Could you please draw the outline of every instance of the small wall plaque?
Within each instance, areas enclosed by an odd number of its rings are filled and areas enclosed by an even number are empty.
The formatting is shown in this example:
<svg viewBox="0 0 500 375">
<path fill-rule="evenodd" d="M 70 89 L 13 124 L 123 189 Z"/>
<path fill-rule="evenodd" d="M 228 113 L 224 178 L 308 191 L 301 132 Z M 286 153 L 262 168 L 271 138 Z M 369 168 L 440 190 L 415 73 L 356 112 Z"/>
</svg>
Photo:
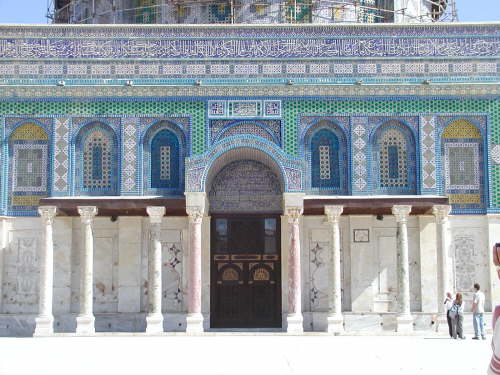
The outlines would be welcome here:
<svg viewBox="0 0 500 375">
<path fill-rule="evenodd" d="M 369 229 L 354 229 L 353 232 L 353 241 L 356 243 L 368 243 L 369 241 Z"/>
</svg>

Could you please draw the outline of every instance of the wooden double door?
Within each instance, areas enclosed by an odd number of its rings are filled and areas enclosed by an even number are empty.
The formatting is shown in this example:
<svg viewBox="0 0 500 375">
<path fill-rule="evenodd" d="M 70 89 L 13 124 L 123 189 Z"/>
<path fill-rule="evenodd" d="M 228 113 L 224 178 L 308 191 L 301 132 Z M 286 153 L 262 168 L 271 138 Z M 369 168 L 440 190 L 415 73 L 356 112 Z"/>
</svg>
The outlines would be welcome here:
<svg viewBox="0 0 500 375">
<path fill-rule="evenodd" d="M 281 284 L 280 225 L 279 216 L 218 216 L 212 215 L 211 226 L 211 328 L 278 328 L 282 327 L 281 316 Z"/>
</svg>

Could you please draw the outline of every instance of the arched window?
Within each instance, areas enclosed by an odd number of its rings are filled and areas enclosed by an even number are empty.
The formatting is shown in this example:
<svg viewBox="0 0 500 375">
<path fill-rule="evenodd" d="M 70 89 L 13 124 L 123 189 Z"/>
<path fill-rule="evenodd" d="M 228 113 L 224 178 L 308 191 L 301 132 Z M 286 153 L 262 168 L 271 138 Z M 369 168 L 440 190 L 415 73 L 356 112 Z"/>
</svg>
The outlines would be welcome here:
<svg viewBox="0 0 500 375">
<path fill-rule="evenodd" d="M 171 131 L 167 129 L 163 129 L 156 133 L 151 142 L 151 156 L 150 160 L 151 180 L 151 187 L 158 189 L 171 189 L 179 187 L 179 174 L 180 170 L 179 161 L 179 142 L 177 136 Z"/>
<path fill-rule="evenodd" d="M 314 188 L 322 188 L 341 189 L 341 184 L 340 167 L 339 162 L 340 158 L 339 153 L 339 139 L 333 131 L 324 128 L 317 131 L 313 136 L 311 140 L 311 174 L 312 172 L 311 185 Z"/>
<path fill-rule="evenodd" d="M 143 194 L 150 194 L 174 195 L 183 193 L 184 187 L 184 159 L 187 153 L 186 146 L 186 137 L 184 132 L 176 123 L 165 120 L 155 122 L 149 126 L 143 135 L 142 142 L 143 162 L 142 160 L 143 172 Z"/>
<path fill-rule="evenodd" d="M 9 206 L 11 211 L 35 211 L 40 199 L 48 196 L 49 192 L 49 141 L 47 133 L 41 126 L 31 122 L 23 124 L 13 131 L 9 139 L 10 173 L 10 193 Z"/>
<path fill-rule="evenodd" d="M 392 188 L 390 187 L 404 188 L 408 187 L 408 181 L 407 150 L 406 139 L 399 129 L 391 128 L 384 132 L 378 141 L 380 153 L 379 159 L 380 171 L 380 186 L 383 188 Z"/>
<path fill-rule="evenodd" d="M 373 171 L 375 172 L 374 181 L 376 185 L 374 190 L 388 194 L 416 194 L 416 168 L 415 145 L 413 136 L 410 130 L 403 124 L 397 121 L 389 121 L 376 130 L 373 146 L 374 150 L 373 157 Z"/>
<path fill-rule="evenodd" d="M 442 147 L 443 159 L 445 192 L 448 196 L 451 204 L 455 205 L 455 208 L 476 208 L 484 206 L 483 187 L 483 143 L 481 134 L 478 128 L 468 121 L 464 120 L 457 120 L 450 123 L 444 130 L 442 134 Z"/>
<path fill-rule="evenodd" d="M 117 194 L 118 178 L 118 158 L 117 143 L 112 129 L 106 125 L 99 123 L 93 123 L 84 127 L 78 135 L 76 144 L 77 150 L 77 175 L 79 176 L 78 193 L 92 195 L 112 195 Z"/>
</svg>

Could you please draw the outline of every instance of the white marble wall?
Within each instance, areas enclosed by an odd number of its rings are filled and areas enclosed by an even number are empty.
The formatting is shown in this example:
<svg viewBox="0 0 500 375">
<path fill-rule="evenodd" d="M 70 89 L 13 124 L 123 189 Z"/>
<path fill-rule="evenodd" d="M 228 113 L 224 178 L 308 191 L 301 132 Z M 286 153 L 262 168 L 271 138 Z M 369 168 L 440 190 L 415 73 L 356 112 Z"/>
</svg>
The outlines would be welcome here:
<svg viewBox="0 0 500 375">
<path fill-rule="evenodd" d="M 147 305 L 149 226 L 147 218 L 137 217 L 121 217 L 113 222 L 108 218 L 97 217 L 94 226 L 95 242 L 94 265 L 94 310 L 98 317 L 96 323 L 101 329 L 118 330 L 141 330 Z M 397 311 L 396 224 L 391 214 L 379 221 L 373 216 L 341 216 L 341 231 L 342 293 L 344 312 L 351 312 L 346 324 L 374 329 L 384 322 L 384 315 Z M 38 267 L 42 230 L 40 218 L 0 218 L 0 336 L 13 325 L 1 322 L 6 319 L 34 318 L 38 307 Z M 469 311 L 473 282 L 479 282 L 486 295 L 487 309 L 491 307 L 491 300 L 499 298 L 497 281 L 493 274 L 490 251 L 493 243 L 500 241 L 500 216 L 451 216 L 452 238 L 450 252 L 454 267 L 452 284 L 465 295 L 466 307 Z M 325 330 L 328 307 L 328 269 L 331 258 L 331 231 L 323 216 L 306 216 L 301 219 L 302 298 L 305 330 Z M 79 309 L 79 268 L 82 242 L 81 223 L 79 218 L 57 217 L 54 226 L 55 243 L 54 260 L 54 314 L 56 318 L 56 329 L 71 331 L 74 318 Z M 440 297 L 437 293 L 438 267 L 439 258 L 436 249 L 436 229 L 433 215 L 409 218 L 410 284 L 412 312 L 422 312 L 430 314 L 427 318 L 419 318 L 424 327 L 430 320 L 430 315 L 436 312 Z M 164 217 L 162 225 L 163 265 L 163 310 L 169 317 L 164 320 L 167 330 L 183 330 L 183 317 L 187 307 L 185 301 L 187 288 L 186 269 L 188 257 L 188 222 L 186 217 Z M 208 329 L 210 305 L 210 219 L 206 217 L 203 224 L 202 265 L 202 305 Z M 288 225 L 282 221 L 282 289 L 287 292 L 287 273 Z M 353 233 L 357 229 L 369 229 L 369 242 L 354 242 Z M 283 292 L 283 313 L 287 311 L 287 294 Z M 18 329 L 27 329 L 26 322 L 17 322 Z"/>
<path fill-rule="evenodd" d="M 145 311 L 147 299 L 147 258 L 149 242 L 149 225 L 145 217 L 121 217 L 114 222 L 107 218 L 96 217 L 94 224 L 94 313 L 137 313 Z M 0 314 L 32 314 L 37 313 L 39 273 L 38 264 L 42 241 L 42 231 L 40 218 L 8 218 L 1 220 L 2 238 L 2 246 L 0 256 L 0 277 L 1 283 Z M 54 231 L 55 241 L 54 262 L 54 314 L 75 313 L 79 312 L 80 258 L 83 244 L 80 218 L 56 217 Z M 184 273 L 187 244 L 187 218 L 168 217 L 163 220 L 162 229 L 163 259 L 163 311 L 168 312 L 184 312 L 184 296 L 186 289 Z"/>
</svg>

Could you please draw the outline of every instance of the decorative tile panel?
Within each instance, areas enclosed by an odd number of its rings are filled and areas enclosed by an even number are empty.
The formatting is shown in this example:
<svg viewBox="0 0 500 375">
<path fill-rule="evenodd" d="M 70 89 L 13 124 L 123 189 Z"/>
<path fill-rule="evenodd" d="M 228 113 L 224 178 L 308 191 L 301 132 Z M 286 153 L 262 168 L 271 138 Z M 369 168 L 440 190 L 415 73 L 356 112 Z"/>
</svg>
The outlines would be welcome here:
<svg viewBox="0 0 500 375">
<path fill-rule="evenodd" d="M 122 160 L 122 171 L 121 175 L 122 193 L 134 192 L 138 189 L 137 182 L 138 177 L 137 168 L 138 161 L 137 158 L 138 151 L 137 138 L 137 132 L 139 125 L 139 119 L 132 117 L 126 117 L 122 119 L 122 147 L 123 151 Z"/>
<path fill-rule="evenodd" d="M 239 135 L 243 136 L 247 135 L 261 137 L 276 144 L 277 146 L 281 146 L 282 135 L 281 137 L 282 129 L 281 120 L 228 120 L 220 119 L 218 120 L 210 120 L 209 124 L 210 130 L 210 143 L 216 142 L 228 137 Z"/>
<path fill-rule="evenodd" d="M 49 192 L 50 171 L 49 154 L 49 138 L 48 133 L 52 131 L 51 121 L 47 121 L 47 119 L 28 120 L 16 118 L 6 118 L 6 129 L 18 125 L 10 135 L 8 142 L 9 158 L 7 162 L 9 167 L 8 186 L 8 214 L 30 215 L 35 213 L 40 199 L 48 196 Z M 49 126 L 46 128 L 41 126 L 44 122 Z"/>
<path fill-rule="evenodd" d="M 372 161 L 371 165 L 373 190 L 385 194 L 416 194 L 417 190 L 416 153 L 416 146 L 415 137 L 411 129 L 418 130 L 418 118 L 409 116 L 404 118 L 392 117 L 382 117 L 374 116 L 369 118 L 369 122 L 372 126 L 376 130 L 371 141 L 372 153 Z"/>
<path fill-rule="evenodd" d="M 436 119 L 432 116 L 422 116 L 420 119 L 420 131 L 421 137 L 420 148 L 422 164 L 421 167 L 421 178 L 423 190 L 430 190 L 434 193 L 437 186 L 436 181 L 436 153 L 435 124 Z"/>
<path fill-rule="evenodd" d="M 352 120 L 351 144 L 352 150 L 352 164 L 353 168 L 352 179 L 353 191 L 362 192 L 369 190 L 368 177 L 368 168 L 367 151 L 366 147 L 368 144 L 368 136 L 369 132 L 368 127 L 368 117 L 353 117 Z"/>
<path fill-rule="evenodd" d="M 47 176 L 48 154 L 48 144 L 37 144 L 32 142 L 25 144 L 13 144 L 13 159 L 14 177 L 12 181 L 12 192 L 47 192 Z"/>
<path fill-rule="evenodd" d="M 486 198 L 484 188 L 484 139 L 482 133 L 486 125 L 484 116 L 463 116 L 459 117 L 451 116 L 438 117 L 441 130 L 441 143 L 443 176 L 443 192 L 447 195 L 455 213 L 464 210 L 484 210 Z"/>
<path fill-rule="evenodd" d="M 281 100 L 267 100 L 263 101 L 257 100 L 236 101 L 232 100 L 227 101 L 223 100 L 219 100 L 215 101 L 208 101 L 208 117 L 218 118 L 229 117 L 237 118 L 256 117 L 282 117 Z"/>
<path fill-rule="evenodd" d="M 56 118 L 54 124 L 55 127 L 54 132 L 54 141 L 53 145 L 54 149 L 53 166 L 54 175 L 53 188 L 54 191 L 59 193 L 68 191 L 69 187 L 69 136 L 70 118 Z"/>
</svg>

